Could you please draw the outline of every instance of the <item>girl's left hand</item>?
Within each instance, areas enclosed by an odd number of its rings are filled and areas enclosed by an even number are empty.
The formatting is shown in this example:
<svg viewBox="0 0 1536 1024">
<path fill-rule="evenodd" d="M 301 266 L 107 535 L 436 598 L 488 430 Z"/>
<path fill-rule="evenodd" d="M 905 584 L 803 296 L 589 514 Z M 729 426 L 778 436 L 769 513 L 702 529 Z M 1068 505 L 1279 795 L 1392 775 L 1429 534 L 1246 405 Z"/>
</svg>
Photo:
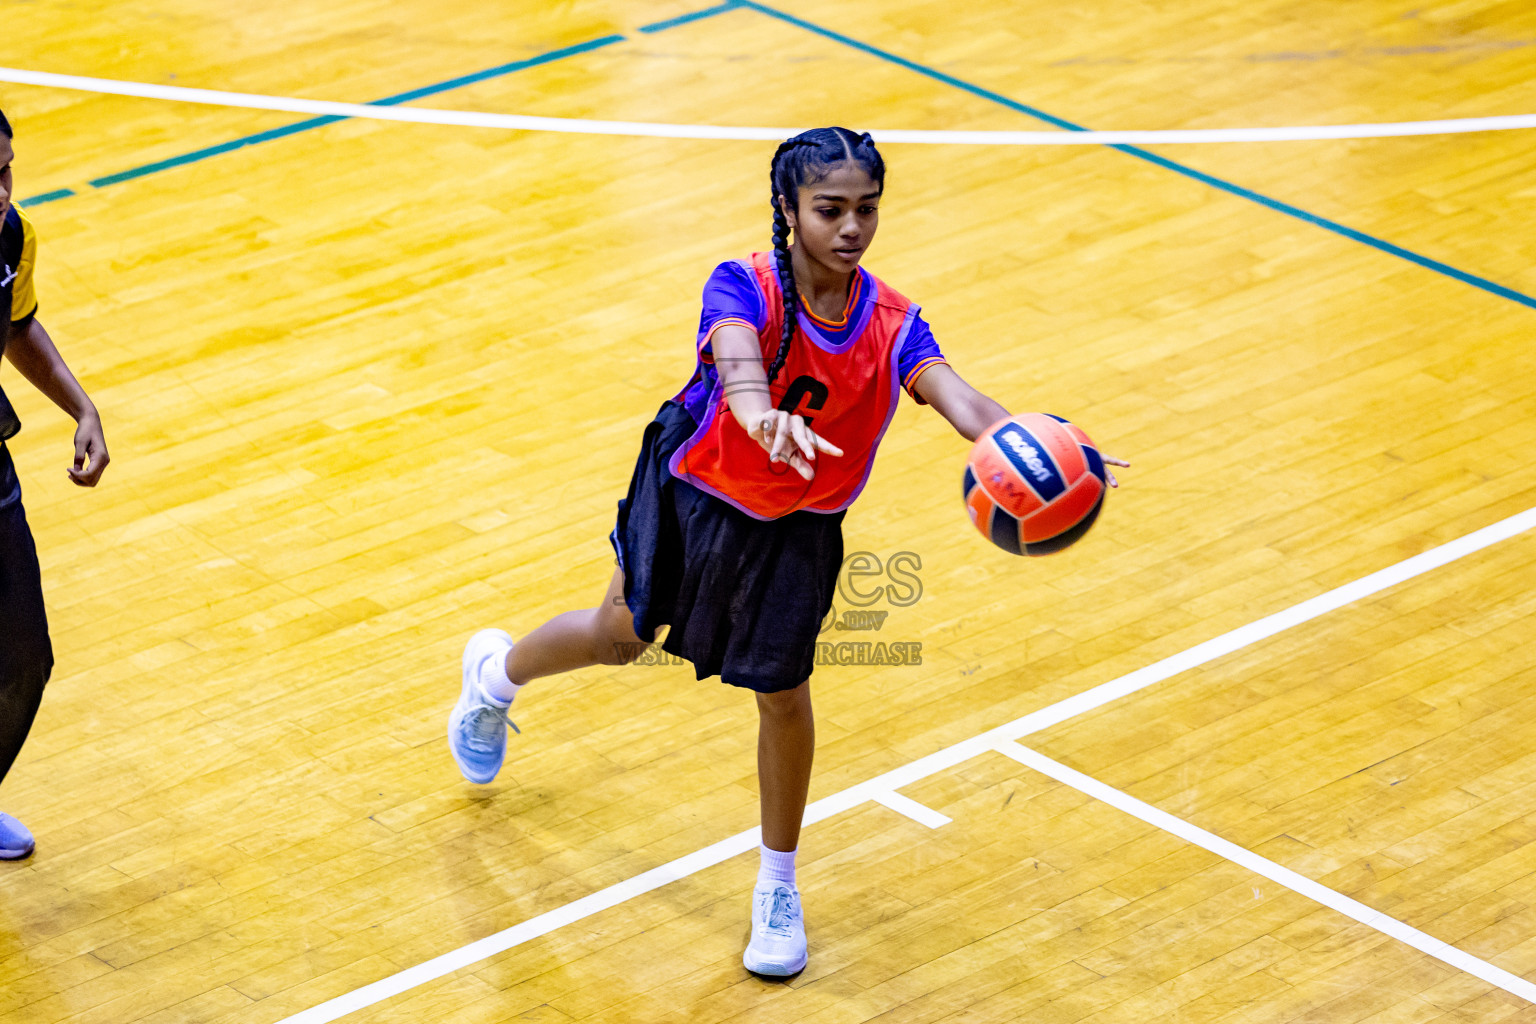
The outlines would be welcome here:
<svg viewBox="0 0 1536 1024">
<path fill-rule="evenodd" d="M 770 462 L 786 462 L 807 481 L 814 477 L 813 463 L 818 450 L 834 456 L 841 456 L 844 452 L 812 431 L 803 417 L 780 410 L 771 409 L 764 412 L 755 422 L 750 434 L 768 453 Z"/>
<path fill-rule="evenodd" d="M 99 416 L 93 408 L 79 419 L 74 439 L 75 456 L 73 465 L 68 470 L 69 477 L 76 485 L 84 487 L 95 487 L 110 461 Z"/>
<path fill-rule="evenodd" d="M 1130 464 L 1124 460 L 1105 454 L 1101 452 L 1101 457 L 1106 466 L 1106 474 L 1109 485 L 1116 488 L 1118 487 L 1118 482 L 1114 474 L 1107 467 L 1112 465 L 1121 467 L 1128 468 Z"/>
</svg>

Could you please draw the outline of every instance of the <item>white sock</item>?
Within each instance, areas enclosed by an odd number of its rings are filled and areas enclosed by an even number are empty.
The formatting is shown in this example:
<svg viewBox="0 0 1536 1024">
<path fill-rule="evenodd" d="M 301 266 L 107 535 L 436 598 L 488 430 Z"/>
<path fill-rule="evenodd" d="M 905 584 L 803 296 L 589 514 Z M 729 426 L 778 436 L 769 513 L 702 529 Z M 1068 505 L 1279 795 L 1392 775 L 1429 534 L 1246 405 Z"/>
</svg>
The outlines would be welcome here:
<svg viewBox="0 0 1536 1024">
<path fill-rule="evenodd" d="M 513 683 L 506 674 L 505 665 L 505 652 L 499 656 L 488 658 L 481 666 L 479 681 L 482 692 L 492 701 L 503 706 L 511 704 L 523 684 Z"/>
<path fill-rule="evenodd" d="M 781 885 L 796 888 L 795 851 L 783 852 L 770 849 L 764 845 L 760 845 L 760 866 L 756 886 L 765 888 Z"/>
</svg>

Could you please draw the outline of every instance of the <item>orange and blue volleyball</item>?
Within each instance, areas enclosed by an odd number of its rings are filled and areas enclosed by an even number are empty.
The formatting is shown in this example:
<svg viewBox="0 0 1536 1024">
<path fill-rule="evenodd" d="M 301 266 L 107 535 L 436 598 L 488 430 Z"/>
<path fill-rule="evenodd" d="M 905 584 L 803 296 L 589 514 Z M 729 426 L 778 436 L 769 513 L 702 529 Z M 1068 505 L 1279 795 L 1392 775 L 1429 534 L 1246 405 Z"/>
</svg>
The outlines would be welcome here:
<svg viewBox="0 0 1536 1024">
<path fill-rule="evenodd" d="M 1043 555 L 1062 550 L 1082 537 L 1097 519 L 1108 489 L 1104 464 L 1098 449 L 1081 429 L 1061 417 L 1039 413 L 1025 413 L 997 422 L 977 438 L 967 460 L 963 481 L 963 494 L 970 520 L 993 544 L 1015 555 Z"/>
</svg>

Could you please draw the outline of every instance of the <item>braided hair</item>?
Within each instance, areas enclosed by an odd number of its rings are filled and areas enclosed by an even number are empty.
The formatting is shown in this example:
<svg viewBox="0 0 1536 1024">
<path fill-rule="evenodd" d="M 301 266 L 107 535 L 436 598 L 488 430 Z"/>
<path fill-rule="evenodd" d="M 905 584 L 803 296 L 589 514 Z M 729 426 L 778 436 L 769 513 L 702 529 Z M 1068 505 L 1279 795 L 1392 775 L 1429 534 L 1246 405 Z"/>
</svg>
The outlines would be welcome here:
<svg viewBox="0 0 1536 1024">
<path fill-rule="evenodd" d="M 784 211 L 785 206 L 798 210 L 799 188 L 821 180 L 836 166 L 846 162 L 855 164 L 869 175 L 883 191 L 885 165 L 869 133 L 858 134 L 839 126 L 806 131 L 780 144 L 772 159 L 770 175 L 773 216 L 772 238 L 783 305 L 783 326 L 778 350 L 767 371 L 767 380 L 770 385 L 784 366 L 796 327 L 799 296 L 794 277 L 789 246 L 790 229 Z"/>
</svg>

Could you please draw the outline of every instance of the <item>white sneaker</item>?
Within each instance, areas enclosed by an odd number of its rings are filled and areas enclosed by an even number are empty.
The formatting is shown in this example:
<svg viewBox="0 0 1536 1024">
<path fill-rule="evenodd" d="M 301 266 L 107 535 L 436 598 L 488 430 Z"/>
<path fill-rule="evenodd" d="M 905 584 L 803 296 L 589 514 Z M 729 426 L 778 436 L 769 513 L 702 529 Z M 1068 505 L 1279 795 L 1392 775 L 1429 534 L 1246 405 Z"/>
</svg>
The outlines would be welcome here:
<svg viewBox="0 0 1536 1024">
<path fill-rule="evenodd" d="M 504 762 L 507 727 L 520 731 L 507 717 L 508 704 L 495 703 L 484 693 L 479 681 L 482 666 L 492 657 L 504 657 L 513 645 L 510 636 L 502 630 L 488 629 L 477 632 L 467 643 L 462 660 L 462 685 L 460 698 L 452 710 L 448 722 L 448 737 L 451 753 L 461 772 L 470 781 L 482 784 L 492 782 Z"/>
<path fill-rule="evenodd" d="M 776 884 L 756 887 L 753 893 L 752 938 L 743 955 L 743 964 L 748 970 L 760 975 L 777 976 L 792 976 L 804 969 L 809 960 L 799 893 L 794 887 Z"/>
</svg>

